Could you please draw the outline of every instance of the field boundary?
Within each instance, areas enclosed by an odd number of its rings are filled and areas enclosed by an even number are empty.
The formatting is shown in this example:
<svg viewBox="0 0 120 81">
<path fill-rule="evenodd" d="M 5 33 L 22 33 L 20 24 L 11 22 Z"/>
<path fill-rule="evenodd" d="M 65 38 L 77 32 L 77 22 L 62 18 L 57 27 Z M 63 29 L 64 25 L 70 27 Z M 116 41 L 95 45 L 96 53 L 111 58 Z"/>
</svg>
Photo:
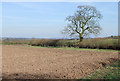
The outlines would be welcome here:
<svg viewBox="0 0 120 81">
<path fill-rule="evenodd" d="M 120 52 L 119 50 L 106 49 L 96 49 L 84 48 L 80 48 L 68 47 L 49 47 L 51 46 L 47 47 L 37 46 L 26 45 L 26 47 L 31 47 L 44 48 L 50 48 L 63 49 L 76 50 L 86 50 L 90 51 L 88 50 L 93 51 L 116 51 Z"/>
</svg>

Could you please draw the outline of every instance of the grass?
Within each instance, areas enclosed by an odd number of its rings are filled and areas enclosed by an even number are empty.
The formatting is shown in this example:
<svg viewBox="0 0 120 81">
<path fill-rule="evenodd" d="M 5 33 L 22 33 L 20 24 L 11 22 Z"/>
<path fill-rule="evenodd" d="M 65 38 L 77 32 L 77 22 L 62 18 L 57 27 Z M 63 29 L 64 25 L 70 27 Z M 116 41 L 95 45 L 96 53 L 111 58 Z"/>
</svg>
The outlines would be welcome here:
<svg viewBox="0 0 120 81">
<path fill-rule="evenodd" d="M 112 79 L 110 80 L 116 79 L 120 79 L 120 60 L 110 65 L 108 65 L 101 69 L 97 70 L 94 72 L 88 75 L 83 78 L 80 79 L 92 79 L 90 80 L 95 79 Z"/>
<path fill-rule="evenodd" d="M 44 48 L 51 48 L 64 49 L 77 50 L 86 50 L 90 51 L 88 50 L 93 51 L 117 51 L 119 50 L 106 49 L 92 49 L 84 48 L 80 48 L 68 47 L 48 47 L 36 46 L 26 45 L 27 47 L 31 47 Z"/>
</svg>

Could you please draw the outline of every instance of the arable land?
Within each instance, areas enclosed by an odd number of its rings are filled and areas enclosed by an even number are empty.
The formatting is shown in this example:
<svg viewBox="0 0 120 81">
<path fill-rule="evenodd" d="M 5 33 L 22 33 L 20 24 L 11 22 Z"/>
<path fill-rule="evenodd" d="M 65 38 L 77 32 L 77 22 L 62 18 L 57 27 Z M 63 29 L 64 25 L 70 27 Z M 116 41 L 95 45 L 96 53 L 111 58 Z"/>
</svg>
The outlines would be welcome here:
<svg viewBox="0 0 120 81">
<path fill-rule="evenodd" d="M 65 49 L 49 48 L 45 48 L 29 47 L 13 45 L 3 45 L 2 48 L 2 73 L 3 79 L 78 79 L 83 77 L 96 70 L 97 69 L 101 68 L 108 64 L 109 64 L 118 60 L 118 51 L 106 51 L 88 50 L 77 50 Z"/>
</svg>

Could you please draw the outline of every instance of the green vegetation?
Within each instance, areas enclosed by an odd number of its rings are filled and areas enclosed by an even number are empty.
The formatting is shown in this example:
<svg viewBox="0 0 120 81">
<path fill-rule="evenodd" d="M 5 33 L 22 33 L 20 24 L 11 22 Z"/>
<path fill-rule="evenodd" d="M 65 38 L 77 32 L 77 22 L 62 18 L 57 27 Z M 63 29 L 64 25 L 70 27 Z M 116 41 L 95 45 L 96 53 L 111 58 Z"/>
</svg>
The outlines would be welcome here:
<svg viewBox="0 0 120 81">
<path fill-rule="evenodd" d="M 0 44 L 2 44 L 2 41 L 0 39 Z"/>
<path fill-rule="evenodd" d="M 99 49 L 112 49 L 116 50 L 120 49 L 120 45 L 118 41 L 118 39 L 110 38 L 96 38 L 94 39 L 85 39 L 81 42 L 78 41 L 80 40 L 76 40 L 70 39 L 72 40 L 62 39 L 32 39 L 26 40 L 28 39 L 24 40 L 20 40 L 12 39 L 13 40 L 9 39 L 9 40 L 7 39 L 2 42 L 4 44 L 10 45 L 13 44 L 22 44 L 34 46 L 49 47 L 63 47 L 78 48 L 84 48 Z"/>
<path fill-rule="evenodd" d="M 97 70 L 94 72 L 83 78 L 81 79 L 120 79 L 120 60 L 110 65 L 108 65 L 101 69 Z"/>
<path fill-rule="evenodd" d="M 31 40 L 24 40 L 12 39 L 8 39 L 8 38 L 4 40 L 3 39 L 2 44 L 6 45 L 10 45 L 21 44 L 29 44 Z"/>
<path fill-rule="evenodd" d="M 53 48 L 62 49 L 75 50 L 84 50 L 97 51 L 117 51 L 119 50 L 106 49 L 92 49 L 84 48 L 80 48 L 68 47 L 48 47 L 36 46 L 26 45 L 27 47 L 31 47 L 44 48 Z"/>
</svg>

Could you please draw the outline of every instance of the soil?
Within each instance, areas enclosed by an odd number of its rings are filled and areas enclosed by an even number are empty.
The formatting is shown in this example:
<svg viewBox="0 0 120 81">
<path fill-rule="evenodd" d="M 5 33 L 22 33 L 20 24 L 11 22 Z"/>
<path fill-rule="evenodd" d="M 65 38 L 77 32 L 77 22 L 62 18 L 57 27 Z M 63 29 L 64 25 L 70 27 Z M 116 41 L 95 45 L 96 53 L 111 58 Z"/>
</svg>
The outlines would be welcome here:
<svg viewBox="0 0 120 81">
<path fill-rule="evenodd" d="M 118 60 L 118 52 L 116 51 L 102 51 L 84 50 L 76 50 L 64 49 L 50 48 L 46 48 L 28 47 L 23 46 L 7 45 L 3 45 L 2 48 L 2 73 L 3 79 L 78 79 L 83 77 L 97 69 L 102 68 L 102 67 L 115 61 Z"/>
</svg>

